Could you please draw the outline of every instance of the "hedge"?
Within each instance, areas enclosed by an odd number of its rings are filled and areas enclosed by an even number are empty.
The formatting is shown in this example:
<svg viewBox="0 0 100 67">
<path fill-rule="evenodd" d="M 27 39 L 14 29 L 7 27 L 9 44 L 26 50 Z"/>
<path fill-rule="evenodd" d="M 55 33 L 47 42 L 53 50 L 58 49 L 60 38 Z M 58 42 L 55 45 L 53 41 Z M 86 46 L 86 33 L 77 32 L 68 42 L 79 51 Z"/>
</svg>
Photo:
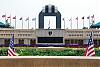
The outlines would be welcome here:
<svg viewBox="0 0 100 67">
<path fill-rule="evenodd" d="M 42 49 L 36 48 L 24 47 L 22 48 L 18 47 L 20 48 L 15 48 L 17 53 L 20 55 L 18 56 L 84 56 L 85 49 L 83 48 L 79 49 L 78 47 L 77 49 L 71 48 L 57 49 Z M 7 56 L 7 52 L 8 48 L 0 48 L 0 56 Z M 100 49 L 95 49 L 96 55 L 96 56 L 100 56 Z"/>
</svg>

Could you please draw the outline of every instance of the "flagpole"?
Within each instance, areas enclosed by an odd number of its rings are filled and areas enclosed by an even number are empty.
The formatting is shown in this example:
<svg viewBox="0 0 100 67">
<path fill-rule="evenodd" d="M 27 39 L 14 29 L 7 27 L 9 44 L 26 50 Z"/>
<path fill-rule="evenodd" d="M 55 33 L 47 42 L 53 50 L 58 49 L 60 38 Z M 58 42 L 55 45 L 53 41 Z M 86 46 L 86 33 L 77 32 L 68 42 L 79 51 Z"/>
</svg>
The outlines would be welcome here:
<svg viewBox="0 0 100 67">
<path fill-rule="evenodd" d="M 15 17 L 15 30 L 16 28 L 16 15 Z"/>
<path fill-rule="evenodd" d="M 36 28 L 36 18 L 35 20 L 35 30 Z"/>
<path fill-rule="evenodd" d="M 95 23 L 95 16 L 94 18 L 94 25 Z"/>
<path fill-rule="evenodd" d="M 83 29 L 84 27 L 84 16 L 82 17 L 83 23 Z"/>
<path fill-rule="evenodd" d="M 91 20 L 93 25 L 95 21 L 94 15 L 90 17 L 93 18 Z"/>
<path fill-rule="evenodd" d="M 72 28 L 72 18 L 71 20 L 71 30 Z"/>
<path fill-rule="evenodd" d="M 5 23 L 6 21 L 6 12 L 5 14 Z"/>
<path fill-rule="evenodd" d="M 91 20 L 92 26 L 93 24 L 93 17 Z"/>
<path fill-rule="evenodd" d="M 71 30 L 72 28 L 72 16 L 69 21 L 70 21 L 71 25 L 70 23 Z"/>
<path fill-rule="evenodd" d="M 15 19 L 15 30 L 16 28 L 16 17 Z"/>
<path fill-rule="evenodd" d="M 93 25 L 95 22 L 95 20 L 94 15 L 93 13 L 92 19 Z"/>
<path fill-rule="evenodd" d="M 28 30 L 29 28 L 29 16 L 28 18 Z"/>
<path fill-rule="evenodd" d="M 77 22 L 77 30 L 78 28 L 78 17 L 76 18 Z"/>
<path fill-rule="evenodd" d="M 10 26 L 11 24 L 11 13 L 10 15 Z"/>
<path fill-rule="evenodd" d="M 84 27 L 84 18 L 83 20 L 83 29 Z"/>
<path fill-rule="evenodd" d="M 78 28 L 78 18 L 77 20 L 77 30 Z"/>
<path fill-rule="evenodd" d="M 90 15 L 89 17 L 89 29 L 90 27 Z"/>
<path fill-rule="evenodd" d="M 65 19 L 63 17 L 64 25 L 64 30 L 65 28 Z"/>
<path fill-rule="evenodd" d="M 64 20 L 64 30 L 65 28 L 65 18 Z"/>
<path fill-rule="evenodd" d="M 23 28 L 23 17 L 22 19 L 22 30 Z"/>
</svg>

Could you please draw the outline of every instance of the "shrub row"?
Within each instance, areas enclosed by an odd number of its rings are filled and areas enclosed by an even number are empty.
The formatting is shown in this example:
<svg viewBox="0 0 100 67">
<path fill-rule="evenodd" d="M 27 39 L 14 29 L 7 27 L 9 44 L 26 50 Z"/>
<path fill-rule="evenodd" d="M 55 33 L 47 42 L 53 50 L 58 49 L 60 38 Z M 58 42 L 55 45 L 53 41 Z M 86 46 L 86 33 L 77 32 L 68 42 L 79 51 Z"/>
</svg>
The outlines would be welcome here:
<svg viewBox="0 0 100 67">
<path fill-rule="evenodd" d="M 19 55 L 20 56 L 84 56 L 84 54 L 85 50 L 83 49 L 72 49 L 70 48 L 71 49 L 67 48 L 62 49 L 64 50 L 60 50 L 58 49 L 59 50 L 51 49 L 46 49 L 32 48 L 27 47 L 19 48 L 21 47 L 17 48 L 16 47 L 16 51 Z M 0 48 L 0 56 L 7 56 L 7 52 L 8 48 Z M 96 55 L 96 56 L 100 56 L 100 49 L 95 49 Z"/>
</svg>

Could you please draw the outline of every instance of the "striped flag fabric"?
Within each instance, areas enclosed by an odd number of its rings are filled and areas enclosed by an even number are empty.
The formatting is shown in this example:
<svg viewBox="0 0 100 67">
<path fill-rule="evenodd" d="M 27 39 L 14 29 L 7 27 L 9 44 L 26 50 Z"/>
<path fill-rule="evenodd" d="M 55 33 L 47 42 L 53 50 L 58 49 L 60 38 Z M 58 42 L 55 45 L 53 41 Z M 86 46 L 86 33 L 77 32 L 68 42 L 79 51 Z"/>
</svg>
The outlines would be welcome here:
<svg viewBox="0 0 100 67">
<path fill-rule="evenodd" d="M 32 21 L 35 21 L 36 19 L 37 18 L 33 18 Z"/>
<path fill-rule="evenodd" d="M 16 19 L 16 16 L 14 16 L 13 19 Z"/>
<path fill-rule="evenodd" d="M 84 16 L 81 18 L 84 19 Z"/>
<path fill-rule="evenodd" d="M 72 21 L 72 18 L 70 18 L 69 21 Z"/>
<path fill-rule="evenodd" d="M 84 55 L 87 56 L 95 56 L 94 44 L 92 36 L 92 32 L 91 31 L 90 37 L 88 42 L 88 46 L 87 47 Z"/>
<path fill-rule="evenodd" d="M 11 19 L 11 13 L 10 16 L 6 17 L 9 18 Z"/>
<path fill-rule="evenodd" d="M 94 15 L 92 15 L 91 18 L 94 18 Z"/>
<path fill-rule="evenodd" d="M 25 21 L 29 20 L 29 17 L 27 17 Z"/>
<path fill-rule="evenodd" d="M 93 14 L 91 17 L 92 24 L 94 24 L 95 20 L 95 18 Z"/>
<path fill-rule="evenodd" d="M 6 17 L 6 15 L 2 15 L 2 18 Z"/>
<path fill-rule="evenodd" d="M 14 47 L 14 34 L 12 34 L 12 39 L 11 37 L 10 42 L 8 50 L 8 56 L 17 56 L 17 54 Z"/>
<path fill-rule="evenodd" d="M 64 21 L 65 19 L 66 18 L 61 19 Z"/>
<path fill-rule="evenodd" d="M 76 17 L 76 20 L 78 20 L 78 17 Z"/>
<path fill-rule="evenodd" d="M 90 19 L 90 16 L 88 16 L 87 19 Z"/>
<path fill-rule="evenodd" d="M 23 18 L 22 17 L 18 20 L 22 20 Z"/>
<path fill-rule="evenodd" d="M 6 23 L 8 23 L 8 19 L 6 19 Z"/>
<path fill-rule="evenodd" d="M 7 18 L 11 18 L 9 15 Z"/>
</svg>

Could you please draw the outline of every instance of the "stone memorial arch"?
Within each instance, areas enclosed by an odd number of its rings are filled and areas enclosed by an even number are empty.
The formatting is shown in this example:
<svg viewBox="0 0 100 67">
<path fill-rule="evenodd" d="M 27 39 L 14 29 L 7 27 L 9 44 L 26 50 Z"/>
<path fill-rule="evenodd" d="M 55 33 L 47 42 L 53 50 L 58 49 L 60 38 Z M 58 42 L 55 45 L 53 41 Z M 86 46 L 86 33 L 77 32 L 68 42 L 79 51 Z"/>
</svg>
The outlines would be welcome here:
<svg viewBox="0 0 100 67">
<path fill-rule="evenodd" d="M 45 5 L 45 9 L 44 7 L 41 12 L 39 14 L 39 29 L 44 29 L 44 16 L 56 16 L 56 29 L 61 29 L 61 14 L 60 13 L 54 5 Z"/>
</svg>

